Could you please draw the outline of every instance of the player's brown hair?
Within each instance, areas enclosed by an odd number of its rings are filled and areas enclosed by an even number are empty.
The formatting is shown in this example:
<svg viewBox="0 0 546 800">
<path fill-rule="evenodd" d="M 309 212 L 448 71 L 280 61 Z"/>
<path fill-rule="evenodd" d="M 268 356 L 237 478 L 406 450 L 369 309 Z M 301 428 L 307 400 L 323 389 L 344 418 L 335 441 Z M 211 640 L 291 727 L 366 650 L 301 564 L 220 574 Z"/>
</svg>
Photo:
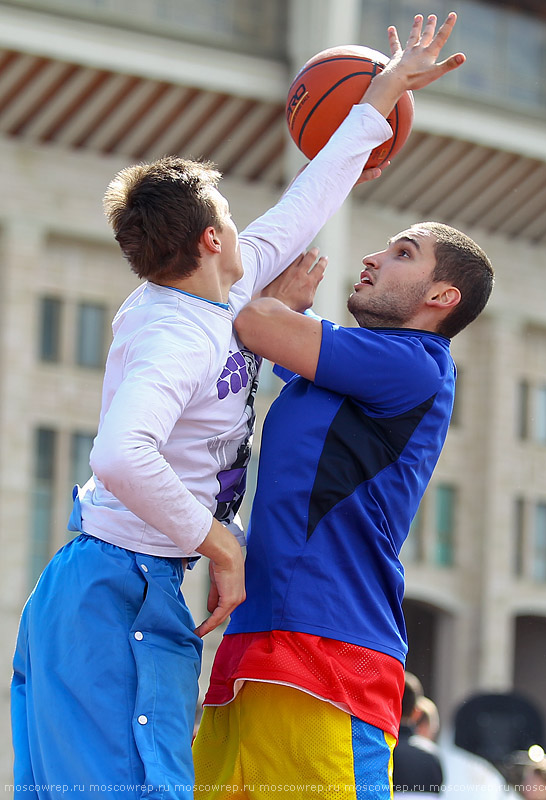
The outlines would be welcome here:
<svg viewBox="0 0 546 800">
<path fill-rule="evenodd" d="M 461 291 L 461 299 L 457 306 L 443 319 L 437 330 L 441 335 L 452 338 L 474 320 L 484 308 L 490 296 L 494 282 L 494 272 L 489 258 L 479 245 L 467 235 L 456 229 L 438 222 L 424 222 L 412 227 L 429 230 L 436 239 L 434 246 L 436 264 L 431 280 L 451 283 Z"/>
<path fill-rule="evenodd" d="M 153 280 L 186 277 L 197 268 L 199 261 L 199 237 L 208 226 L 221 226 L 211 188 L 216 187 L 221 176 L 211 163 L 193 161 L 167 155 L 149 164 L 139 164 L 122 169 L 109 184 L 103 202 L 105 213 L 123 253 L 133 270 L 139 277 Z"/>
<path fill-rule="evenodd" d="M 402 710 L 401 715 L 404 720 L 409 720 L 412 716 L 416 706 L 417 699 L 423 695 L 423 687 L 421 682 L 417 676 L 413 673 L 406 671 L 404 677 L 404 689 L 402 699 Z"/>
</svg>

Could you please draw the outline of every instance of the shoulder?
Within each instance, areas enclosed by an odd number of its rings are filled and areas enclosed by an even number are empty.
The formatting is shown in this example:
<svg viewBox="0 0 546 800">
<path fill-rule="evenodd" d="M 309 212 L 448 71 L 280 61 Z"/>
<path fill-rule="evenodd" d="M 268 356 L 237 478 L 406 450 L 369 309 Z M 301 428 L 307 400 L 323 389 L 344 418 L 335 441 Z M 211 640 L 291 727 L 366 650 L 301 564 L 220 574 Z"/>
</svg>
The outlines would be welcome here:
<svg viewBox="0 0 546 800">
<path fill-rule="evenodd" d="M 418 734 L 413 734 L 409 739 L 409 744 L 410 746 L 430 755 L 435 759 L 439 760 L 441 751 L 438 745 L 430 739 Z"/>
<path fill-rule="evenodd" d="M 158 357 L 165 355 L 182 358 L 188 355 L 200 353 L 210 353 L 212 345 L 211 340 L 204 329 L 195 323 L 173 315 L 151 320 L 145 325 L 135 330 L 130 338 L 130 347 L 133 353 L 153 353 Z"/>
<path fill-rule="evenodd" d="M 322 340 L 317 375 L 319 385 L 331 385 L 342 393 L 354 396 L 372 404 L 384 405 L 386 395 L 390 398 L 389 408 L 395 413 L 399 413 L 434 395 L 446 385 L 454 381 L 454 366 L 449 350 L 449 341 L 428 332 L 399 329 L 380 329 L 344 327 L 322 320 Z"/>
<path fill-rule="evenodd" d="M 223 352 L 219 346 L 215 348 L 211 339 L 200 326 L 190 321 L 169 314 L 159 318 L 147 320 L 146 324 L 140 325 L 123 336 L 123 331 L 118 331 L 109 357 L 119 364 L 125 379 L 131 377 L 143 384 L 147 382 L 151 385 L 162 385 L 176 387 L 176 391 L 196 391 L 198 387 L 216 376 L 221 366 L 221 361 L 227 351 L 227 339 Z"/>
<path fill-rule="evenodd" d="M 342 326 L 324 319 L 322 319 L 323 336 L 335 339 L 342 339 L 356 348 L 367 347 L 374 350 L 383 350 L 394 355 L 398 353 L 413 354 L 417 357 L 422 355 L 435 354 L 451 361 L 450 348 L 450 341 L 444 337 L 429 331 L 399 328 L 381 328 Z"/>
</svg>

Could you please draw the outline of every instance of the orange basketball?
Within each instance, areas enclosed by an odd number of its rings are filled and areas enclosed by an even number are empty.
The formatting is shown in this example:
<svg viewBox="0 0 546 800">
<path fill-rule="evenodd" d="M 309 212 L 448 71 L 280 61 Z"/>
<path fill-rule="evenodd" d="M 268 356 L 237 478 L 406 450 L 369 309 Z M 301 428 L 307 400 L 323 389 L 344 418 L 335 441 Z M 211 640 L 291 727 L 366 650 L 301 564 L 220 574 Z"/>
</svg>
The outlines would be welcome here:
<svg viewBox="0 0 546 800">
<path fill-rule="evenodd" d="M 380 52 L 359 45 L 346 45 L 327 49 L 319 53 L 306 62 L 292 83 L 288 95 L 286 106 L 287 123 L 293 140 L 306 157 L 312 159 L 325 144 L 347 115 L 353 105 L 359 102 L 372 79 L 388 63 L 389 58 Z M 410 134 L 414 115 L 413 95 L 409 91 L 404 94 L 388 117 L 388 121 L 393 131 L 391 138 L 373 150 L 366 164 L 366 168 L 380 166 L 392 158 L 402 147 Z"/>
</svg>

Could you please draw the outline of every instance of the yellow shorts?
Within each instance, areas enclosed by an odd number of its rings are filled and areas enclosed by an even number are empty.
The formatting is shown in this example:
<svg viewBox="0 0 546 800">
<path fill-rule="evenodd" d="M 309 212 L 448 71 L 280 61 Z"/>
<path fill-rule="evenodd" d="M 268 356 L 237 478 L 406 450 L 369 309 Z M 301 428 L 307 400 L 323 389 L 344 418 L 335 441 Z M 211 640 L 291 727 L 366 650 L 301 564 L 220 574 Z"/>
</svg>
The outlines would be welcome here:
<svg viewBox="0 0 546 800">
<path fill-rule="evenodd" d="M 282 685 L 247 681 L 232 702 L 225 706 L 205 708 L 197 737 L 194 744 L 195 800 L 222 800 L 228 798 L 239 800 L 264 800 L 280 796 L 300 800 L 387 800 L 392 797 L 392 754 L 396 742 L 393 736 L 337 708 L 302 691 Z"/>
</svg>

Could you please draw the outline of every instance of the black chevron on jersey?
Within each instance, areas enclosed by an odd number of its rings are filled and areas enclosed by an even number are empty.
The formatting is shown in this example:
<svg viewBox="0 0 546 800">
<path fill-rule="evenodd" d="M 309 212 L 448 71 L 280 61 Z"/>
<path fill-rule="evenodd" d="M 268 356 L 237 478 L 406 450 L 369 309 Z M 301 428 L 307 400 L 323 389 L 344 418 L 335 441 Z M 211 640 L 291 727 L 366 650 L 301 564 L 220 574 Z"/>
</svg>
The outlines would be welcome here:
<svg viewBox="0 0 546 800">
<path fill-rule="evenodd" d="M 339 502 L 352 494 L 360 484 L 375 477 L 378 473 L 398 459 L 419 423 L 436 399 L 434 395 L 418 406 L 399 416 L 387 418 L 377 418 L 369 416 L 348 397 L 343 401 L 329 428 L 319 462 L 309 504 L 307 539 L 311 536 L 321 519 Z"/>
</svg>

